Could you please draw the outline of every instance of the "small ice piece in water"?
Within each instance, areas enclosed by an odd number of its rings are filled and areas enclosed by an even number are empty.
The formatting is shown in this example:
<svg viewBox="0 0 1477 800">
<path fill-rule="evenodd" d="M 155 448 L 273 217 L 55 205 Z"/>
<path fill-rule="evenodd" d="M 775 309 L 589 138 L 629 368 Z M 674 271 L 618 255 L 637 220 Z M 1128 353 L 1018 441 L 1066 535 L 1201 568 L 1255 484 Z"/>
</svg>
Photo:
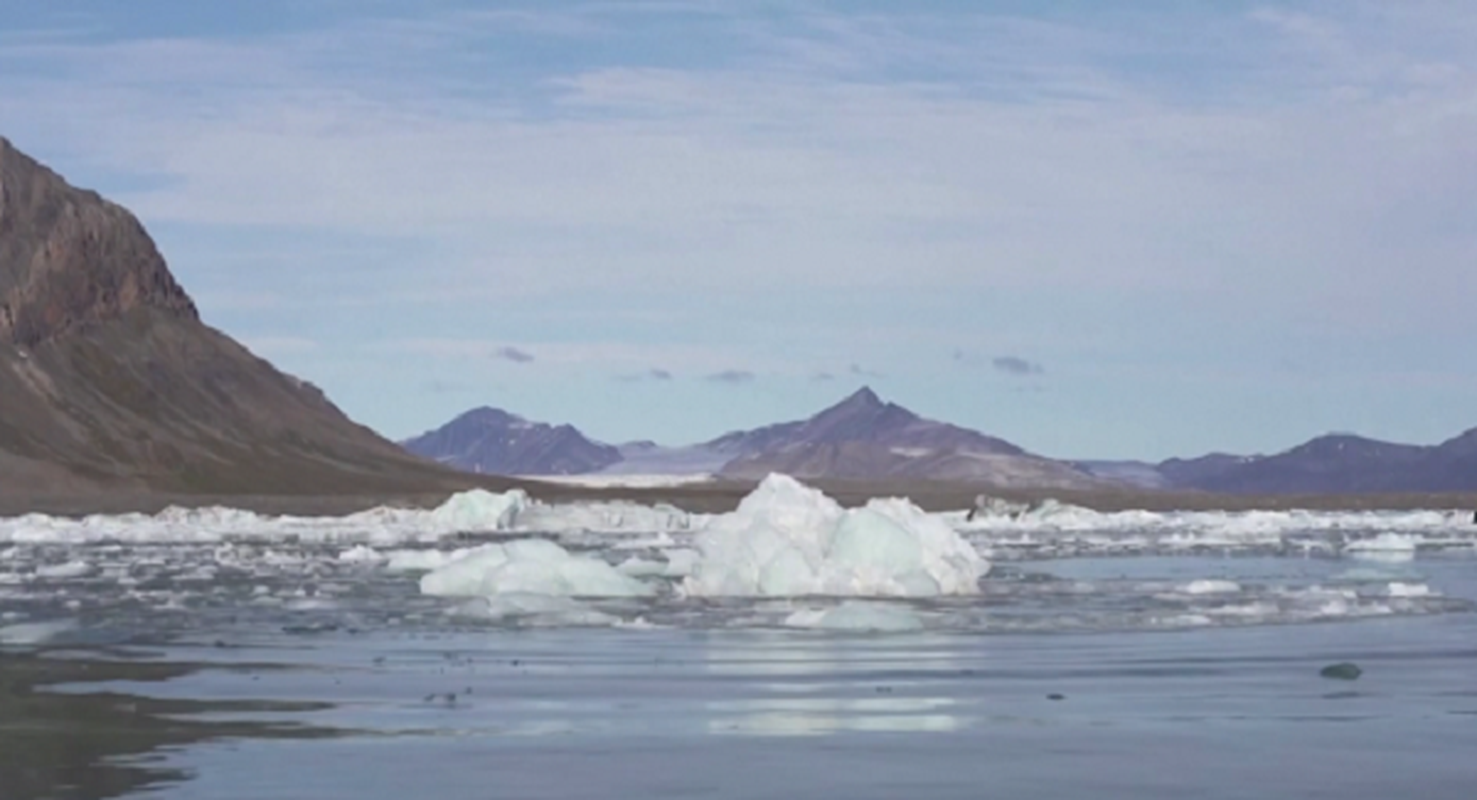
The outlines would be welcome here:
<svg viewBox="0 0 1477 800">
<path fill-rule="evenodd" d="M 1239 584 L 1233 581 L 1216 579 L 1197 579 L 1181 586 L 1180 591 L 1186 594 L 1195 595 L 1218 594 L 1226 594 L 1239 592 L 1243 589 Z"/>
<path fill-rule="evenodd" d="M 920 617 L 907 608 L 897 604 L 873 601 L 847 600 L 832 608 L 826 609 L 802 609 L 790 614 L 783 623 L 787 627 L 834 631 L 861 632 L 907 632 L 923 630 L 924 624 Z"/>
<path fill-rule="evenodd" d="M 44 579 L 62 580 L 85 577 L 93 572 L 93 567 L 85 561 L 79 560 L 74 560 L 61 564 L 40 566 L 36 568 L 35 573 L 36 577 Z"/>
<path fill-rule="evenodd" d="M 73 618 L 40 622 L 21 623 L 0 627 L 0 645 L 19 646 L 35 646 L 49 643 L 62 634 L 72 631 L 78 627 L 78 621 Z"/>
<path fill-rule="evenodd" d="M 990 564 L 949 526 L 903 499 L 872 499 L 865 508 L 846 510 L 822 493 L 785 475 L 771 474 L 732 513 L 715 516 L 694 539 L 699 556 L 682 588 L 688 596 L 924 596 L 971 594 L 978 592 L 977 581 Z"/>
<path fill-rule="evenodd" d="M 1435 594 L 1426 583 L 1408 583 L 1395 581 L 1389 583 L 1386 589 L 1388 596 L 1399 598 L 1415 598 L 1430 597 Z"/>
<path fill-rule="evenodd" d="M 379 564 L 388 561 L 388 558 L 372 548 L 364 545 L 358 545 L 340 553 L 338 557 L 338 561 L 346 563 Z"/>
<path fill-rule="evenodd" d="M 1344 548 L 1345 553 L 1355 558 L 1388 562 L 1401 562 L 1413 560 L 1417 549 L 1418 539 L 1414 536 L 1386 532 L 1371 538 L 1349 542 Z"/>
<path fill-rule="evenodd" d="M 557 544 L 543 539 L 524 539 L 501 544 L 492 544 L 470 550 L 465 555 L 423 576 L 420 581 L 421 593 L 435 596 L 489 596 L 512 593 L 526 593 L 557 596 L 628 597 L 648 596 L 653 593 L 651 587 L 618 571 L 603 561 L 588 557 L 573 555 Z"/>
</svg>

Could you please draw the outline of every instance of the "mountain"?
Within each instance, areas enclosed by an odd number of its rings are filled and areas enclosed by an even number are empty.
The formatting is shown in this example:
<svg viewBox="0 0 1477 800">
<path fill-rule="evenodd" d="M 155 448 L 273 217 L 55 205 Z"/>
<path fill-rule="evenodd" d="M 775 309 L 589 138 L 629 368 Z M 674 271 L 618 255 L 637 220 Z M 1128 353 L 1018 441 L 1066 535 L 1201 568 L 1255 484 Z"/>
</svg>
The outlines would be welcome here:
<svg viewBox="0 0 1477 800">
<path fill-rule="evenodd" d="M 89 191 L 77 189 L 0 137 L 0 492 L 57 493 L 112 487 L 175 492 L 281 494 L 365 492 L 438 488 L 464 481 L 448 471 L 415 458 L 349 419 L 312 385 L 282 373 L 200 319 L 195 304 L 172 275 L 151 238 L 133 214 Z"/>
<path fill-rule="evenodd" d="M 1166 461 L 1158 467 L 1174 487 L 1240 494 L 1329 494 L 1381 492 L 1436 492 L 1477 490 L 1477 430 L 1470 431 L 1436 446 L 1421 446 L 1386 442 L 1347 434 L 1329 434 L 1274 455 L 1241 457 L 1218 454 L 1197 459 Z"/>
<path fill-rule="evenodd" d="M 1093 476 L 1116 483 L 1148 489 L 1159 489 L 1166 488 L 1170 482 L 1159 466 L 1148 462 L 1128 460 L 1078 460 L 1070 462 L 1074 467 Z"/>
<path fill-rule="evenodd" d="M 710 441 L 679 447 L 664 447 L 650 441 L 636 441 L 614 447 L 589 440 L 572 427 L 532 423 L 501 410 L 484 408 L 469 412 L 438 429 L 403 443 L 410 451 L 465 470 L 532 476 L 554 474 L 714 474 L 724 478 L 753 479 L 778 471 L 804 478 L 949 480 L 1010 486 L 1077 488 L 1101 488 L 1103 483 L 1067 464 L 1035 456 L 1006 441 L 954 425 L 926 419 L 896 404 L 883 402 L 870 388 L 864 388 L 807 419 L 730 432 Z"/>
<path fill-rule="evenodd" d="M 623 455 L 616 447 L 592 441 L 570 425 L 552 425 L 534 422 L 498 409 L 482 407 L 460 415 L 444 426 L 402 443 L 409 452 L 467 471 L 505 475 L 567 475 L 594 472 L 623 460 Z"/>
<path fill-rule="evenodd" d="M 744 432 L 734 432 L 706 444 L 711 448 L 730 448 L 738 453 L 720 472 L 724 477 L 756 478 L 775 471 L 805 478 L 871 479 L 888 478 L 974 482 L 1006 487 L 1088 488 L 1101 485 L 1095 479 L 1070 465 L 1027 453 L 1015 444 L 968 429 L 924 418 L 896 404 L 883 402 L 870 388 L 864 388 L 811 418 Z"/>
<path fill-rule="evenodd" d="M 1155 470 L 1162 475 L 1167 485 L 1186 488 L 1198 488 L 1222 475 L 1235 470 L 1246 464 L 1259 460 L 1264 456 L 1244 456 L 1217 452 L 1193 458 L 1171 458 L 1156 465 Z"/>
</svg>

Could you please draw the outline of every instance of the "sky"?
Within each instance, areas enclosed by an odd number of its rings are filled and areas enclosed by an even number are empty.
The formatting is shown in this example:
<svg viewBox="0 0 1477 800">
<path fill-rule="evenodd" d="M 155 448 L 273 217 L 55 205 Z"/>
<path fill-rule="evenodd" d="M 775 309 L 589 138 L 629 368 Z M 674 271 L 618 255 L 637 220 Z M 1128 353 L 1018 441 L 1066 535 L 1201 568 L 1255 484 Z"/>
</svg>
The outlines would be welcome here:
<svg viewBox="0 0 1477 800">
<path fill-rule="evenodd" d="M 285 370 L 320 385 L 352 417 L 395 439 L 417 434 L 479 404 L 578 427 L 597 439 L 685 443 L 812 413 L 864 385 L 922 414 L 980 429 L 1051 457 L 1154 459 L 1213 451 L 1274 452 L 1328 431 L 1431 444 L 1477 425 L 1477 48 L 1477 5 L 1464 0 L 867 2 L 254 0 L 0 1 L 0 134 L 70 179 L 127 206 L 141 218 L 207 320 Z"/>
</svg>

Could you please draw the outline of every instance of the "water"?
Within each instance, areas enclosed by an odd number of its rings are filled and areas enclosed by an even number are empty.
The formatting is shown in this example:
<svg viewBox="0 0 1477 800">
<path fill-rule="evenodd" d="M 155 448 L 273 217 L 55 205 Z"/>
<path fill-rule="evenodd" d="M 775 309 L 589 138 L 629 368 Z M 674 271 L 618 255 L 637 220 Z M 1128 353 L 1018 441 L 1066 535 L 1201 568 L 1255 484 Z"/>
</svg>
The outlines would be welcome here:
<svg viewBox="0 0 1477 800">
<path fill-rule="evenodd" d="M 493 618 L 462 600 L 420 596 L 416 572 L 391 568 L 407 548 L 437 554 L 530 529 L 469 538 L 404 519 L 376 529 L 361 520 L 329 522 L 94 520 L 84 536 L 58 522 L 0 523 L 0 638 L 12 658 L 42 650 L 57 684 L 36 695 L 19 678 L 0 701 L 0 797 L 315 798 L 833 797 L 1260 798 L 1470 797 L 1477 780 L 1477 568 L 1472 531 L 1447 515 L 1280 517 L 1248 515 L 1098 518 L 1057 514 L 1057 521 L 997 520 L 961 527 L 996 564 L 975 597 L 885 602 L 921 621 L 922 631 L 876 634 L 794 629 L 797 622 L 841 604 L 820 599 L 684 599 L 673 577 L 648 575 L 655 598 L 559 602 L 531 612 Z M 628 511 L 615 531 L 552 523 L 545 509 L 537 533 L 615 565 L 633 557 L 658 565 L 689 543 L 694 521 Z M 1357 682 L 1324 679 L 1320 668 L 1349 661 L 1364 669 Z M 0 660 L 0 680 L 30 664 Z M 585 522 L 610 511 L 579 511 Z"/>
</svg>

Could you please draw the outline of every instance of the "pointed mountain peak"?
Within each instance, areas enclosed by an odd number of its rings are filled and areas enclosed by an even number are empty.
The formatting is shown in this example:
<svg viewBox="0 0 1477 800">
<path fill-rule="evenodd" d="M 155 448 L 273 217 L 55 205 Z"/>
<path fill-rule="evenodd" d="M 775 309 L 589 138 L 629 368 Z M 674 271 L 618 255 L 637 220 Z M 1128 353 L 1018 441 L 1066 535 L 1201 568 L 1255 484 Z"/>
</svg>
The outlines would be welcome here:
<svg viewBox="0 0 1477 800">
<path fill-rule="evenodd" d="M 882 401 L 870 387 L 863 387 L 838 403 L 823 410 L 804 422 L 800 435 L 827 441 L 870 440 L 883 430 L 909 424 L 919 418 L 914 413 L 900 406 Z"/>
<path fill-rule="evenodd" d="M 868 386 L 863 386 L 833 407 L 841 407 L 872 408 L 882 407 L 884 404 L 878 395 Z"/>
<path fill-rule="evenodd" d="M 504 410 L 488 406 L 481 406 L 465 412 L 458 416 L 454 421 L 474 421 L 486 424 L 499 424 L 504 425 L 526 421 L 521 417 Z"/>
</svg>

